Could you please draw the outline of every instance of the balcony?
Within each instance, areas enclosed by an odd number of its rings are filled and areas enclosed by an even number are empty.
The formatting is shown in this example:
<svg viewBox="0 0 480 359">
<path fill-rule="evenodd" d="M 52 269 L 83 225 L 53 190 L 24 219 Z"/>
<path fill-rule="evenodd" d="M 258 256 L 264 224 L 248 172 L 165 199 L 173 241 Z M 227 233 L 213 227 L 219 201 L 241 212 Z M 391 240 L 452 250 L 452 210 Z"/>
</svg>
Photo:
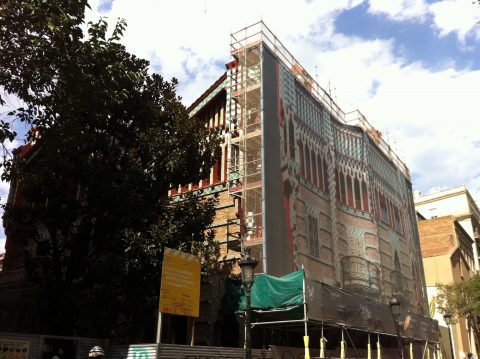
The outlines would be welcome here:
<svg viewBox="0 0 480 359">
<path fill-rule="evenodd" d="M 360 294 L 373 298 L 378 298 L 381 291 L 380 278 L 380 271 L 377 265 L 363 258 L 356 256 L 346 256 L 341 259 L 342 274 L 343 280 L 342 285 L 344 289 Z"/>
</svg>

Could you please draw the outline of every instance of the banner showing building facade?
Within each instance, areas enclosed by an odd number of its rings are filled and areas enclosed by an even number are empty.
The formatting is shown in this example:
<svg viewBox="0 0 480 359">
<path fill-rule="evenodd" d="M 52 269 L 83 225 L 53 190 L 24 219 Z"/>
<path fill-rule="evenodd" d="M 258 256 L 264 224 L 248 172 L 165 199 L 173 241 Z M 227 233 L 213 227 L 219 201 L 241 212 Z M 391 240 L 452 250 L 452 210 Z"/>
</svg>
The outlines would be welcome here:
<svg viewBox="0 0 480 359">
<path fill-rule="evenodd" d="M 195 317 L 199 317 L 200 287 L 200 262 L 197 256 L 188 254 L 168 248 L 165 248 L 162 270 L 160 297 L 160 312 L 165 313 Z"/>
<path fill-rule="evenodd" d="M 26 341 L 0 340 L 0 359 L 28 359 L 29 348 L 30 342 Z"/>
</svg>

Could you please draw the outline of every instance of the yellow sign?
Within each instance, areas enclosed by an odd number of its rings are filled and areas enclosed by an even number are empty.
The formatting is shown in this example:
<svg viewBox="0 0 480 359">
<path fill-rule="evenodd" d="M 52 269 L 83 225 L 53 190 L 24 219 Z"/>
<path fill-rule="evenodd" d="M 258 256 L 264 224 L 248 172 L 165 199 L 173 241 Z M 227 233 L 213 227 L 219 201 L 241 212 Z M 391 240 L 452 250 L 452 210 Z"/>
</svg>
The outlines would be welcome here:
<svg viewBox="0 0 480 359">
<path fill-rule="evenodd" d="M 29 347 L 30 342 L 19 341 L 9 340 L 0 340 L 0 359 L 28 359 Z"/>
<path fill-rule="evenodd" d="M 195 317 L 199 317 L 200 291 L 200 262 L 197 256 L 188 254 L 168 248 L 165 248 L 162 270 L 161 286 L 160 293 L 160 312 Z"/>
</svg>

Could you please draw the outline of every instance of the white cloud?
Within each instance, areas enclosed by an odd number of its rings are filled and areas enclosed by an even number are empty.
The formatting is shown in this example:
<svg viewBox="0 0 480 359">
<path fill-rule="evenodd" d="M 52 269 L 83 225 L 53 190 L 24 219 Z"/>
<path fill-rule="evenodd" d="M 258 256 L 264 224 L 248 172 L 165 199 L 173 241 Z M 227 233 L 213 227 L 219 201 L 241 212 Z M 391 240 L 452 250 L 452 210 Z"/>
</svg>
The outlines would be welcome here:
<svg viewBox="0 0 480 359">
<path fill-rule="evenodd" d="M 324 24 L 331 24 L 335 14 L 342 9 L 350 8 L 359 4 L 362 0 L 326 0 L 309 2 L 290 0 L 277 1 L 273 0 L 245 0 L 241 2 L 229 0 L 206 0 L 202 1 L 180 0 L 173 2 L 162 0 L 141 0 L 132 5 L 130 0 L 115 0 L 108 15 L 111 22 L 118 17 L 127 19 L 128 27 L 123 41 L 128 50 L 141 57 L 153 60 L 167 79 L 174 76 L 180 80 L 182 93 L 186 104 L 192 102 L 196 96 L 208 88 L 209 84 L 223 73 L 224 69 L 216 64 L 229 62 L 230 40 L 231 33 L 261 20 L 265 22 L 270 28 L 289 48 L 299 37 L 307 35 Z M 101 15 L 95 11 L 89 11 L 86 20 L 96 20 Z M 194 73 L 201 70 L 202 74 L 192 81 L 187 69 Z M 98 0 L 89 2 L 93 10 L 98 7 Z M 188 86 L 195 83 L 195 91 Z M 193 52 L 189 54 L 184 49 L 188 49 Z M 186 68 L 183 64 L 187 61 Z"/>
<path fill-rule="evenodd" d="M 136 3 L 126 0 L 115 0 L 109 17 L 126 17 L 128 26 L 124 42 L 129 50 L 141 57 L 149 58 L 166 78 L 174 76 L 182 82 L 179 91 L 187 105 L 209 87 L 224 71 L 221 64 L 229 61 L 230 33 L 262 19 L 290 51 L 313 75 L 317 73 L 320 84 L 326 88 L 329 82 L 334 96 L 344 110 L 360 109 L 374 126 L 380 129 L 414 174 L 414 187 L 426 192 L 431 188 L 450 187 L 465 184 L 473 194 L 480 194 L 480 186 L 475 159 L 480 158 L 479 148 L 475 144 L 475 134 L 479 133 L 480 127 L 474 117 L 478 110 L 480 71 L 459 70 L 454 61 L 442 63 L 441 69 L 432 70 L 419 63 L 409 63 L 400 56 L 395 40 L 366 40 L 356 37 L 335 33 L 335 18 L 344 9 L 351 8 L 364 2 L 360 0 L 284 1 L 264 1 L 246 0 L 241 3 L 221 0 L 189 1 L 143 0 Z M 440 37 L 454 32 L 463 42 L 471 33 L 479 37 L 479 27 L 474 27 L 476 9 L 469 0 L 444 0 L 429 4 L 423 0 L 369 0 L 369 13 L 382 14 L 395 21 L 414 21 L 422 23 L 426 31 L 432 31 L 425 19 L 429 17 Z M 89 19 L 97 18 L 98 14 L 89 13 Z M 96 9 L 97 3 L 92 1 L 92 8 Z"/>
<path fill-rule="evenodd" d="M 480 156 L 480 145 L 476 136 L 480 131 L 480 126 L 475 116 L 478 112 L 480 71 L 456 70 L 454 66 L 446 66 L 440 71 L 431 70 L 418 63 L 407 64 L 405 60 L 394 56 L 395 41 L 367 41 L 355 40 L 343 47 L 321 52 L 316 58 L 318 66 L 334 85 L 333 95 L 344 110 L 359 108 L 368 118 L 373 125 L 382 131 L 384 137 L 404 160 L 414 176 L 414 187 L 426 192 L 432 187 L 452 187 L 464 184 L 475 194 L 480 192 L 479 172 L 477 163 Z"/>
<path fill-rule="evenodd" d="M 229 61 L 230 34 L 262 19 L 288 49 L 314 76 L 318 72 L 318 81 L 325 88 L 330 84 L 333 96 L 345 111 L 360 109 L 374 126 L 378 128 L 409 167 L 414 177 L 414 187 L 423 191 L 465 184 L 477 200 L 480 193 L 480 172 L 477 161 L 480 156 L 480 144 L 476 136 L 480 131 L 480 125 L 477 120 L 480 76 L 480 71 L 459 70 L 454 61 L 443 63 L 440 70 L 429 69 L 420 63 L 409 63 L 399 56 L 395 39 L 365 40 L 359 37 L 343 35 L 335 32 L 335 19 L 340 12 L 363 3 L 367 4 L 367 0 L 323 0 L 319 1 L 271 0 L 245 0 L 241 2 L 229 0 L 178 0 L 173 2 L 165 0 L 115 0 L 108 14 L 111 23 L 118 17 L 126 18 L 128 25 L 123 43 L 136 55 L 151 60 L 153 68 L 167 78 L 174 76 L 180 80 L 179 92 L 187 106 L 209 87 L 224 71 L 223 64 Z M 441 37 L 453 33 L 465 44 L 470 35 L 480 39 L 479 8 L 472 5 L 470 0 L 442 0 L 429 4 L 424 0 L 368 0 L 368 12 L 383 15 L 395 21 L 415 21 L 423 24 L 425 31 L 432 31 L 425 20 L 431 18 L 433 28 Z M 100 15 L 97 11 L 98 0 L 93 0 L 86 20 L 97 20 Z M 5 193 L 8 185 L 0 184 L 0 193 Z M 8 98 L 14 108 L 17 100 Z"/>
<path fill-rule="evenodd" d="M 6 238 L 0 238 L 0 254 L 5 252 L 5 248 Z"/>
<path fill-rule="evenodd" d="M 396 21 L 410 21 L 423 22 L 430 17 L 433 23 L 433 27 L 440 37 L 444 37 L 453 32 L 462 44 L 465 44 L 466 37 L 470 35 L 474 36 L 477 40 L 480 39 L 480 28 L 478 24 L 480 17 L 480 7 L 476 5 L 474 1 L 468 0 L 440 0 L 429 4 L 424 0 L 368 0 L 368 12 L 372 14 L 385 15 L 390 19 Z M 464 50 L 468 50 L 467 46 Z"/>
<path fill-rule="evenodd" d="M 464 44 L 467 35 L 471 34 L 475 36 L 477 40 L 480 39 L 480 26 L 477 24 L 480 19 L 480 8 L 472 3 L 470 0 L 443 0 L 432 4 L 429 6 L 429 10 L 432 15 L 435 28 L 439 33 L 440 36 L 445 36 L 451 33 L 455 33 L 460 41 Z"/>
<path fill-rule="evenodd" d="M 428 7 L 424 0 L 387 0 L 389 1 L 381 0 L 369 0 L 369 6 L 368 11 L 373 14 L 385 14 L 391 19 L 398 21 L 410 20 L 419 21 L 423 21 L 428 13 Z"/>
</svg>

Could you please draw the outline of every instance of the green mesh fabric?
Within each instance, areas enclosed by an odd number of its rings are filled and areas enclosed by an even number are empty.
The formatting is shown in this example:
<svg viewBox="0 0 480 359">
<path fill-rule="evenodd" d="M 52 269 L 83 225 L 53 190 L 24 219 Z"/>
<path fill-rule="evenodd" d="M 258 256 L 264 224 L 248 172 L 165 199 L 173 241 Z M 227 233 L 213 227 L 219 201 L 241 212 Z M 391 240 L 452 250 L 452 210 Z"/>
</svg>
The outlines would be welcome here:
<svg viewBox="0 0 480 359">
<path fill-rule="evenodd" d="M 252 288 L 251 299 L 251 305 L 252 309 L 260 309 L 262 310 L 277 309 L 303 305 L 303 286 L 304 270 L 300 270 L 286 275 L 280 278 L 264 274 L 256 275 L 255 282 Z M 239 303 L 237 311 L 245 311 L 246 307 L 246 299 L 244 290 L 242 286 L 241 295 L 238 299 Z"/>
</svg>

